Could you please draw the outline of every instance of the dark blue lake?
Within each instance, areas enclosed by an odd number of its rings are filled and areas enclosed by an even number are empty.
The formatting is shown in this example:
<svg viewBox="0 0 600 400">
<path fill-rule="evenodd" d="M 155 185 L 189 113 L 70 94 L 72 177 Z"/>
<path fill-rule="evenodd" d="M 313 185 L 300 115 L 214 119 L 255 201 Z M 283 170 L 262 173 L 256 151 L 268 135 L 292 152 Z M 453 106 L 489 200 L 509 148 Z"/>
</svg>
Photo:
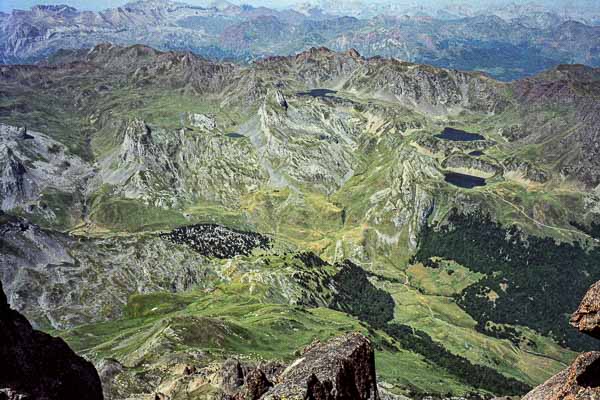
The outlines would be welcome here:
<svg viewBox="0 0 600 400">
<path fill-rule="evenodd" d="M 484 155 L 484 152 L 480 151 L 473 151 L 469 153 L 470 156 L 474 156 L 476 157 Z"/>
<path fill-rule="evenodd" d="M 445 181 L 455 186 L 463 188 L 471 189 L 475 187 L 486 186 L 486 179 L 469 175 L 452 172 L 447 172 L 449 173 L 445 173 Z"/>
<path fill-rule="evenodd" d="M 327 89 L 313 89 L 306 92 L 298 92 L 297 94 L 300 96 L 321 97 L 321 98 L 328 97 L 337 93 L 338 92 L 333 90 Z"/>
<path fill-rule="evenodd" d="M 452 128 L 446 127 L 441 134 L 435 135 L 437 138 L 446 140 L 455 141 L 470 141 L 485 140 L 485 137 L 481 135 L 468 132 Z"/>
</svg>

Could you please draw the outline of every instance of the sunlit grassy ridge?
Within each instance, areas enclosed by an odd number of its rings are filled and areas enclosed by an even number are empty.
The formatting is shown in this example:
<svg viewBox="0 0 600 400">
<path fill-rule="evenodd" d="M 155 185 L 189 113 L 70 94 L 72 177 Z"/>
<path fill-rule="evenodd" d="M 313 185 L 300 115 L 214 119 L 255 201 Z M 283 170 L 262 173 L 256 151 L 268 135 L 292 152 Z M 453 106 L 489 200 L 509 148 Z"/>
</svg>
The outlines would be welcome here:
<svg viewBox="0 0 600 400">
<path fill-rule="evenodd" d="M 149 362 L 163 351 L 178 352 L 195 349 L 207 351 L 213 359 L 218 360 L 233 356 L 253 360 L 272 360 L 291 361 L 298 355 L 298 351 L 317 339 L 326 340 L 346 332 L 357 331 L 369 335 L 378 349 L 376 359 L 380 379 L 390 383 L 424 392 L 453 393 L 467 393 L 473 389 L 455 380 L 450 372 L 429 364 L 419 355 L 397 348 L 390 337 L 380 331 L 369 331 L 363 324 L 343 313 L 323 308 L 308 309 L 278 304 L 263 303 L 256 293 L 266 289 L 241 285 L 229 285 L 209 293 L 193 292 L 181 295 L 159 293 L 132 297 L 127 306 L 128 318 L 118 321 L 76 328 L 62 336 L 78 351 L 92 357 L 117 357 L 130 367 L 135 367 L 144 362 Z M 158 347 L 144 353 L 147 343 L 158 343 Z"/>
</svg>

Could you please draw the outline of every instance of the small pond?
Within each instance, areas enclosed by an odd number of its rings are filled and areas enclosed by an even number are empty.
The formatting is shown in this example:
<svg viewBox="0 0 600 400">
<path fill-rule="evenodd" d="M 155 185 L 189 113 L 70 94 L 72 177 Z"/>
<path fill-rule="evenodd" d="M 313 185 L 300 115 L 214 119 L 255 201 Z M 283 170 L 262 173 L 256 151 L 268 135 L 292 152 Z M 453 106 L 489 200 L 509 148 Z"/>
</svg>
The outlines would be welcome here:
<svg viewBox="0 0 600 400">
<path fill-rule="evenodd" d="M 434 136 L 440 139 L 452 141 L 470 141 L 485 140 L 485 137 L 481 135 L 468 132 L 452 128 L 446 127 L 442 133 Z"/>
<path fill-rule="evenodd" d="M 334 95 L 338 92 L 333 90 L 327 89 L 313 89 L 306 92 L 298 92 L 297 94 L 300 96 L 308 96 L 318 98 L 332 97 L 329 95 Z"/>
<path fill-rule="evenodd" d="M 473 151 L 469 153 L 470 156 L 479 157 L 479 156 L 483 156 L 484 154 L 484 152 L 480 151 Z"/>
<path fill-rule="evenodd" d="M 445 175 L 445 181 L 451 184 L 462 188 L 471 189 L 475 187 L 485 186 L 487 181 L 483 178 L 473 176 L 459 173 L 451 172 L 446 172 Z"/>
<path fill-rule="evenodd" d="M 226 136 L 232 138 L 236 139 L 240 138 L 244 138 L 245 136 L 241 134 L 234 132 L 230 133 L 227 133 Z"/>
</svg>

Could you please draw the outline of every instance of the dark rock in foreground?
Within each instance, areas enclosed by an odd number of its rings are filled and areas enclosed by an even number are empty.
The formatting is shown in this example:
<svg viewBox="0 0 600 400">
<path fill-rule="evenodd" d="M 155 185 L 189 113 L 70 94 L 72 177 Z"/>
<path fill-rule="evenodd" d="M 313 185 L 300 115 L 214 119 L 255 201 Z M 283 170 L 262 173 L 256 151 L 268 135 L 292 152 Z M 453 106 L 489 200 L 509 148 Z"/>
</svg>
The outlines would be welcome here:
<svg viewBox="0 0 600 400">
<path fill-rule="evenodd" d="M 263 364 L 254 367 L 242 364 L 236 360 L 227 360 L 221 367 L 221 375 L 223 399 L 228 400 L 353 400 L 379 400 L 375 369 L 374 351 L 371 343 L 364 335 L 352 333 L 331 340 L 325 343 L 316 342 L 307 347 L 299 358 L 286 367 L 278 363 Z"/>
<path fill-rule="evenodd" d="M 362 335 L 355 333 L 333 339 L 325 343 L 318 342 L 308 347 L 300 358 L 290 365 L 278 378 L 278 384 L 262 398 L 270 400 L 295 399 L 334 400 L 374 400 L 379 399 L 376 377 L 374 351 L 370 341 Z"/>
<path fill-rule="evenodd" d="M 17 312 L 10 308 L 0 282 L 0 398 L 14 399 L 61 400 L 77 399 L 98 400 L 103 400 L 101 383 L 97 372 L 92 364 L 75 354 L 62 339 L 52 337 L 44 333 L 33 330 L 27 319 Z"/>
</svg>

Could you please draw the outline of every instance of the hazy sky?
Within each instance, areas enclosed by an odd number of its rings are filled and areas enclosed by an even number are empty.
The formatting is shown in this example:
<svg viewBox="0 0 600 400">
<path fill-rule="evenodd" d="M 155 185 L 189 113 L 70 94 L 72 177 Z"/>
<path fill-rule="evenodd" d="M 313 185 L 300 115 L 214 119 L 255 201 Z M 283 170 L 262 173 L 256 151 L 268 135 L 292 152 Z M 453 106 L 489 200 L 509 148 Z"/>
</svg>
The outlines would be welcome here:
<svg viewBox="0 0 600 400">
<path fill-rule="evenodd" d="M 0 10 L 6 12 L 16 8 L 21 9 L 27 9 L 34 5 L 41 4 L 67 4 L 80 9 L 84 9 L 99 10 L 119 6 L 128 2 L 128 0 L 64 0 L 60 1 L 44 0 L 0 0 Z M 544 4 L 556 7 L 576 7 L 581 9 L 592 8 L 596 9 L 600 8 L 600 0 L 538 0 L 530 1 L 508 0 L 464 0 L 459 3 L 477 6 L 484 6 L 492 4 L 521 3 L 533 2 L 539 4 Z M 306 0 L 230 0 L 231 3 L 242 3 L 256 5 L 264 5 L 274 7 L 284 7 L 305 1 Z M 390 0 L 384 2 L 397 2 L 403 4 L 411 4 L 416 5 L 421 4 L 429 6 L 444 6 L 450 4 L 456 3 L 456 0 Z M 211 2 L 210 0 L 180 0 L 189 4 L 205 5 Z M 362 0 L 366 3 L 373 2 L 373 0 Z M 351 0 L 337 0 L 341 2 Z"/>
</svg>

